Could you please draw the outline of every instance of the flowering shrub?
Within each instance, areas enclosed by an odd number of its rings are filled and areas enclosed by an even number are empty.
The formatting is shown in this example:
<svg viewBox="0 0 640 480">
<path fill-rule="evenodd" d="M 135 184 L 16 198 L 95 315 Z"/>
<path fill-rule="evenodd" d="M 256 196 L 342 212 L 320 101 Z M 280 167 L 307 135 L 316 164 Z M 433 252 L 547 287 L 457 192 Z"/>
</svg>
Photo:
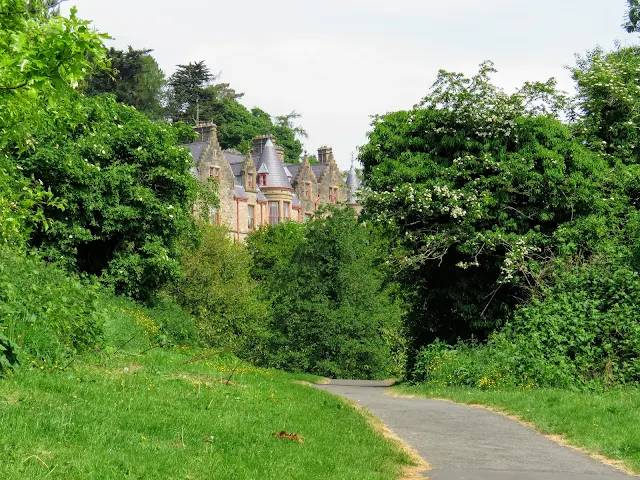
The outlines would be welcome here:
<svg viewBox="0 0 640 480">
<path fill-rule="evenodd" d="M 603 157 L 586 149 L 555 116 L 567 101 L 555 92 L 553 82 L 527 85 L 511 96 L 491 84 L 492 64 L 483 64 L 475 77 L 467 78 L 460 74 L 441 72 L 429 96 L 411 110 L 391 113 L 376 118 L 362 154 L 368 191 L 364 198 L 365 217 L 387 227 L 395 243 L 389 263 L 395 266 L 410 303 L 409 330 L 416 347 L 438 338 L 451 342 L 474 335 L 483 339 L 504 320 L 509 311 L 529 298 L 546 272 L 547 261 L 557 253 L 553 234 L 559 226 L 589 213 L 607 208 L 601 187 L 608 166 Z"/>
</svg>

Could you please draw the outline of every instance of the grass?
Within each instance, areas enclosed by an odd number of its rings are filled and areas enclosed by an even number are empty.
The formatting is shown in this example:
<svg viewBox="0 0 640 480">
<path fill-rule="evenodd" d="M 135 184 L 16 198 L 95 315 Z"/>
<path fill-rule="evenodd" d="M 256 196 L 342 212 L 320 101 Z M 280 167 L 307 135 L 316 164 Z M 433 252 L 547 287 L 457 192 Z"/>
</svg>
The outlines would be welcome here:
<svg viewBox="0 0 640 480">
<path fill-rule="evenodd" d="M 262 370 L 238 361 L 232 356 L 220 357 L 205 351 L 157 349 L 140 358 L 128 355 L 89 359 L 75 364 L 72 369 L 39 368 L 25 369 L 0 381 L 0 462 L 3 478 L 20 479 L 44 478 L 99 479 L 143 478 L 228 479 L 398 479 L 403 466 L 410 463 L 408 456 L 370 427 L 365 418 L 340 399 L 299 383 L 315 377 L 289 375 L 270 370 Z M 283 430 L 303 436 L 303 443 L 271 436 Z M 225 381 L 233 371 L 229 385 Z"/>
<path fill-rule="evenodd" d="M 640 475 L 640 389 L 634 388 L 617 389 L 600 392 L 587 392 L 550 389 L 535 389 L 499 391 L 457 387 L 438 387 L 423 384 L 415 386 L 402 385 L 394 388 L 395 393 L 402 395 L 412 395 L 433 398 L 449 399 L 459 403 L 485 405 L 505 413 L 519 417 L 523 421 L 532 423 L 540 433 L 562 436 L 570 444 L 618 462 L 628 470 Z"/>
</svg>

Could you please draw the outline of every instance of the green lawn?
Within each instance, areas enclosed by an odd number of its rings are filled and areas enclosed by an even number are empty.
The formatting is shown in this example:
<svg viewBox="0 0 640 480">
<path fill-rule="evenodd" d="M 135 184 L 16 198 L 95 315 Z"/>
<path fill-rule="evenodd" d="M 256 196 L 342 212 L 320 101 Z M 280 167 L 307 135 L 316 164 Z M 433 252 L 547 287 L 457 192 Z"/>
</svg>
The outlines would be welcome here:
<svg viewBox="0 0 640 480">
<path fill-rule="evenodd" d="M 453 400 L 460 403 L 485 405 L 516 416 L 535 425 L 538 431 L 547 434 L 562 435 L 571 444 L 620 462 L 630 470 L 640 474 L 640 389 L 629 388 L 612 390 L 603 392 L 578 392 L 550 389 L 533 389 L 513 391 L 486 391 L 468 388 L 434 387 L 426 384 L 417 386 L 399 386 L 394 388 L 395 393 Z"/>
<path fill-rule="evenodd" d="M 0 381 L 0 462 L 3 478 L 18 479 L 50 478 L 91 479 L 252 479 L 399 479 L 403 466 L 410 464 L 410 457 L 371 428 L 363 416 L 338 398 L 301 384 L 295 380 L 313 379 L 260 369 L 244 364 L 236 370 L 228 386 L 226 380 L 238 363 L 234 357 L 209 356 L 198 358 L 202 351 L 155 349 L 142 356 L 120 355 L 77 361 L 65 370 L 45 365 L 24 368 Z M 294 440 L 275 438 L 271 434 L 283 431 L 303 436 L 304 445 Z"/>
</svg>

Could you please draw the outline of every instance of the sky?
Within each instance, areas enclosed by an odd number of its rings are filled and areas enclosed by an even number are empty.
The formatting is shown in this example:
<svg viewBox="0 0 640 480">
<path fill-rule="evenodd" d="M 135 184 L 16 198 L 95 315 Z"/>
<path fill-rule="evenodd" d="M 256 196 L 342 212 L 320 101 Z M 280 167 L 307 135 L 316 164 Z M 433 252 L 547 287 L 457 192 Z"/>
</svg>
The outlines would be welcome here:
<svg viewBox="0 0 640 480">
<path fill-rule="evenodd" d="M 312 154 L 322 145 L 331 145 L 340 168 L 347 169 L 358 146 L 366 143 L 372 115 L 410 108 L 427 95 L 440 69 L 473 75 L 482 61 L 492 60 L 498 68 L 494 83 L 511 92 L 526 81 L 544 81 L 555 76 L 561 88 L 571 92 L 573 83 L 565 66 L 574 64 L 575 53 L 581 54 L 597 46 L 612 50 L 616 39 L 624 45 L 636 42 L 636 36 L 626 34 L 620 26 L 624 20 L 626 0 L 537 0 L 528 2 L 513 0 L 220 0 L 68 0 L 63 6 L 63 14 L 75 5 L 81 18 L 92 20 L 96 29 L 113 37 L 107 44 L 118 48 L 152 48 L 154 56 L 167 75 L 173 74 L 176 65 L 202 60 L 236 91 L 246 93 L 240 101 L 249 108 L 257 106 L 273 115 L 285 114 L 294 110 L 302 114 L 299 123 L 310 133 L 304 147 Z"/>
</svg>

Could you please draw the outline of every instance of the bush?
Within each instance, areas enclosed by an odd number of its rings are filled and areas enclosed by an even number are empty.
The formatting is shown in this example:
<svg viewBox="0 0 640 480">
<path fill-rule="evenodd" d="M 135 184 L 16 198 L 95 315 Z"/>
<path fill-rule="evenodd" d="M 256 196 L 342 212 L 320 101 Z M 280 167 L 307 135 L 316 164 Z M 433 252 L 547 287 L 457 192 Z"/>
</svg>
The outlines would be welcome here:
<svg viewBox="0 0 640 480">
<path fill-rule="evenodd" d="M 556 273 L 553 284 L 544 288 L 541 294 L 528 305 L 519 309 L 503 330 L 492 335 L 487 344 L 470 346 L 461 343 L 453 347 L 437 341 L 422 349 L 416 357 L 416 364 L 411 376 L 414 381 L 453 386 L 459 385 L 486 388 L 525 387 L 609 387 L 617 385 L 640 383 L 640 280 L 637 272 L 624 265 L 596 260 L 592 263 L 568 268 Z"/>
<path fill-rule="evenodd" d="M 249 248 L 254 259 L 256 273 L 261 279 L 260 290 L 272 305 L 272 316 L 269 324 L 270 336 L 260 361 L 270 366 L 332 377 L 365 378 L 383 378 L 397 373 L 393 352 L 397 344 L 401 310 L 392 300 L 381 271 L 381 251 L 370 229 L 359 223 L 351 209 L 331 209 L 303 226 L 284 224 L 254 233 L 249 240 Z"/>
<path fill-rule="evenodd" d="M 224 228 L 201 225 L 202 239 L 200 247 L 184 256 L 182 263 L 184 278 L 180 281 L 174 283 L 168 292 L 187 312 L 195 317 L 198 338 L 201 343 L 212 346 L 230 349 L 240 356 L 248 357 L 262 344 L 269 314 L 268 304 L 258 298 L 257 283 L 251 277 L 251 260 L 245 247 L 230 240 Z"/>
<path fill-rule="evenodd" d="M 101 344 L 103 333 L 103 318 L 95 312 L 99 293 L 99 286 L 72 276 L 53 265 L 47 265 L 34 256 L 27 256 L 4 249 L 0 249 L 0 333 L 22 349 L 24 354 L 32 358 L 54 362 Z M 9 348 L 9 352 L 14 352 L 15 348 Z"/>
</svg>

